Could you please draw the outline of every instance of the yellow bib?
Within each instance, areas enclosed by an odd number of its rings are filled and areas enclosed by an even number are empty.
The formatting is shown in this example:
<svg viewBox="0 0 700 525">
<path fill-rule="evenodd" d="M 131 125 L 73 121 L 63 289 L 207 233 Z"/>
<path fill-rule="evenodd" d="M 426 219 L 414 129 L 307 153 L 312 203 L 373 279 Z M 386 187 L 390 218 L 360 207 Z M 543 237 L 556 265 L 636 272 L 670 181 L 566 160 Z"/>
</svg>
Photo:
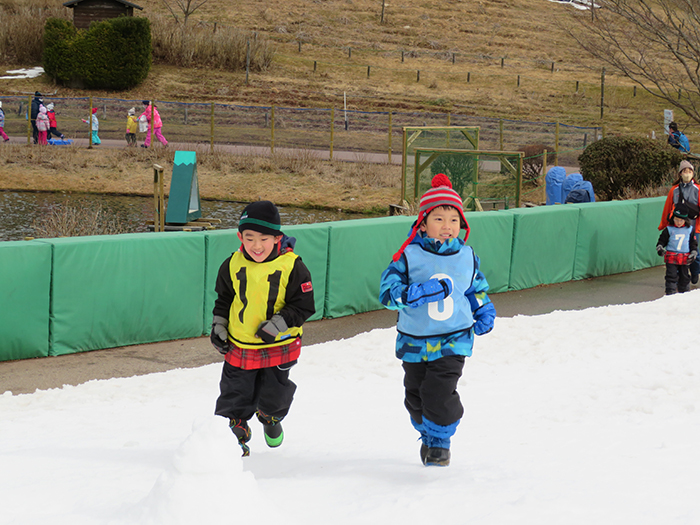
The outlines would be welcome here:
<svg viewBox="0 0 700 525">
<path fill-rule="evenodd" d="M 262 322 L 269 319 L 285 305 L 286 290 L 290 274 L 298 256 L 292 252 L 288 252 L 268 262 L 260 263 L 246 259 L 242 252 L 238 251 L 231 256 L 229 269 L 235 293 L 229 314 L 229 339 L 240 348 L 262 348 L 276 346 L 290 342 L 302 333 L 302 327 L 291 327 L 277 336 L 275 342 L 267 344 L 254 335 Z"/>
</svg>

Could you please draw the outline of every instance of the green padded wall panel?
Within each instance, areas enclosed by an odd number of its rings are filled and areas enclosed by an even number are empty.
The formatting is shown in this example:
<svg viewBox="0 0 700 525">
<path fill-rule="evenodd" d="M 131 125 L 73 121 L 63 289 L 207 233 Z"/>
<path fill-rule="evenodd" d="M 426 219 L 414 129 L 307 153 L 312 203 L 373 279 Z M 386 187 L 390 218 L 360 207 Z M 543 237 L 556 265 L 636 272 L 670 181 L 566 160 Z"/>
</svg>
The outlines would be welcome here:
<svg viewBox="0 0 700 525">
<path fill-rule="evenodd" d="M 193 233 L 169 232 L 69 238 L 51 240 L 54 250 L 54 263 L 52 289 L 50 355 L 56 355 L 142 343 L 200 336 L 202 332 L 204 270 L 204 235 Z"/>
<path fill-rule="evenodd" d="M 328 227 L 322 223 L 307 225 L 289 226 L 283 227 L 283 232 L 289 236 L 297 239 L 294 251 L 300 256 L 312 275 L 316 313 L 308 320 L 317 320 L 323 317 L 325 298 L 325 288 L 328 242 Z M 237 235 L 237 229 L 222 230 L 206 232 L 206 273 L 203 333 L 209 335 L 213 316 L 212 312 L 216 298 L 215 285 L 220 266 L 240 245 Z"/>
<path fill-rule="evenodd" d="M 664 264 L 663 257 L 659 257 L 655 249 L 658 238 L 661 232 L 658 229 L 666 197 L 657 197 L 659 198 L 642 199 L 635 201 L 638 205 L 635 258 L 634 263 L 634 270 L 637 270 Z"/>
<path fill-rule="evenodd" d="M 514 209 L 507 211 L 514 216 L 512 257 L 510 268 L 510 290 L 524 289 L 544 284 L 549 284 L 567 281 L 572 279 L 578 230 L 579 209 L 568 205 L 556 205 L 543 207 Z"/>
<path fill-rule="evenodd" d="M 476 254 L 480 259 L 480 268 L 489 283 L 489 293 L 508 291 L 514 220 L 512 214 L 499 212 L 474 212 L 465 214 L 470 227 L 470 233 L 467 244 L 473 247 Z"/>
<path fill-rule="evenodd" d="M 612 201 L 581 204 L 569 204 L 565 206 L 579 207 L 580 211 L 579 222 L 573 279 L 577 280 L 592 277 L 632 271 L 634 267 L 636 239 L 637 209 L 637 201 Z"/>
<path fill-rule="evenodd" d="M 380 277 L 391 261 L 391 258 L 407 237 L 411 225 L 417 217 L 387 217 L 375 219 L 363 219 L 328 223 L 330 229 L 325 316 L 332 318 L 384 308 L 378 299 Z"/>
<path fill-rule="evenodd" d="M 0 268 L 2 272 L 0 283 L 0 361 L 47 356 L 49 349 L 49 312 L 51 265 L 51 245 L 39 242 L 25 241 L 9 242 L 0 242 Z"/>
</svg>

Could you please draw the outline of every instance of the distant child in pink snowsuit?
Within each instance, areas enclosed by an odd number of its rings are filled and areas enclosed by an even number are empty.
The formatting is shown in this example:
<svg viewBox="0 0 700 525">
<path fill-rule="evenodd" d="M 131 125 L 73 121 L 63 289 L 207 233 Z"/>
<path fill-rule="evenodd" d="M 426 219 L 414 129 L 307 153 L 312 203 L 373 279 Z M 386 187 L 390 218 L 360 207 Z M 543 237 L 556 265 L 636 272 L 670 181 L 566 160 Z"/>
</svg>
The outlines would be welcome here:
<svg viewBox="0 0 700 525">
<path fill-rule="evenodd" d="M 161 130 L 163 125 L 162 121 L 156 106 L 154 104 L 152 107 L 150 102 L 146 100 L 142 101 L 145 109 L 141 116 L 145 116 L 148 122 L 149 126 L 144 143 L 141 147 L 147 148 L 150 146 L 151 138 L 151 134 L 154 134 L 157 139 L 165 146 L 167 146 L 168 142 L 163 135 Z M 153 116 L 153 122 L 151 122 L 151 116 Z"/>
<path fill-rule="evenodd" d="M 38 132 L 38 144 L 43 145 L 48 145 L 47 134 L 50 128 L 50 123 L 49 118 L 47 114 L 47 110 L 45 106 L 41 105 L 36 120 L 36 124 Z"/>
<path fill-rule="evenodd" d="M 0 100 L 0 137 L 6 142 L 10 140 L 6 133 L 5 134 L 4 127 L 5 115 L 3 110 L 2 109 L 2 103 Z"/>
</svg>

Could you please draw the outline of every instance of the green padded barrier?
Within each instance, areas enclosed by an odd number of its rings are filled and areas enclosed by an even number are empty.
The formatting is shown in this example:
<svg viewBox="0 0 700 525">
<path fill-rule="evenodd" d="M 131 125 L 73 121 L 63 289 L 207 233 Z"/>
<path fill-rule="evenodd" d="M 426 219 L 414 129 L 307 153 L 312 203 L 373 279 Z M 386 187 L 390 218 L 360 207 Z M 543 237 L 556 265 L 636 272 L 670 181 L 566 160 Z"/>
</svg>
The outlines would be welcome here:
<svg viewBox="0 0 700 525">
<path fill-rule="evenodd" d="M 568 205 L 515 209 L 499 213 L 511 213 L 514 218 L 512 259 L 511 257 L 509 289 L 516 290 L 529 288 L 544 284 L 564 282 L 572 279 L 578 231 L 579 208 Z"/>
<path fill-rule="evenodd" d="M 661 232 L 658 229 L 666 197 L 659 197 L 657 198 L 640 199 L 635 201 L 638 205 L 634 270 L 638 270 L 650 267 L 664 264 L 663 257 L 659 257 L 655 249 L 658 238 Z"/>
<path fill-rule="evenodd" d="M 47 356 L 49 351 L 49 311 L 51 268 L 51 245 L 39 242 L 20 241 L 0 242 L 0 267 L 2 274 L 0 281 L 0 302 L 1 306 L 0 323 L 0 361 L 12 360 Z"/>
<path fill-rule="evenodd" d="M 566 204 L 580 209 L 579 222 L 573 279 L 577 280 L 632 271 L 634 267 L 636 239 L 637 211 L 637 201 L 610 201 L 581 204 Z"/>
<path fill-rule="evenodd" d="M 54 259 L 52 286 L 50 356 L 150 342 L 202 336 L 203 291 L 205 266 L 204 235 L 185 232 L 169 232 L 53 239 Z"/>
<path fill-rule="evenodd" d="M 378 299 L 380 277 L 391 261 L 391 258 L 407 237 L 411 224 L 417 219 L 413 217 L 390 217 L 374 219 L 363 219 L 327 223 L 330 229 L 325 315 L 329 319 L 383 308 Z"/>
<path fill-rule="evenodd" d="M 512 214 L 493 211 L 495 212 L 477 212 L 465 213 L 470 226 L 470 235 L 466 243 L 473 247 L 476 254 L 481 260 L 481 269 L 489 284 L 489 293 L 508 291 L 514 220 Z"/>
<path fill-rule="evenodd" d="M 297 239 L 294 251 L 300 256 L 311 273 L 314 290 L 314 296 L 316 312 L 309 320 L 317 320 L 322 318 L 324 309 L 328 243 L 328 228 L 324 223 L 318 224 L 291 226 L 283 226 L 282 231 L 286 234 Z M 213 316 L 213 309 L 216 298 L 215 285 L 220 266 L 240 245 L 237 235 L 237 229 L 222 230 L 206 232 L 206 277 L 204 295 L 204 319 L 203 332 L 206 336 L 210 333 Z"/>
</svg>

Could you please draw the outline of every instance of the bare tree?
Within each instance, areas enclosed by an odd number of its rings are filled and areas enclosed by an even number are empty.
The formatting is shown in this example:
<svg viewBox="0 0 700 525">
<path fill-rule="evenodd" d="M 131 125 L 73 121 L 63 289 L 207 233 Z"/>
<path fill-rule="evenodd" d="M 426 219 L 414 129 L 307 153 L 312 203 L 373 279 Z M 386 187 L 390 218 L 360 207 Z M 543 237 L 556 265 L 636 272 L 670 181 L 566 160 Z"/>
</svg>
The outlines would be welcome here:
<svg viewBox="0 0 700 525">
<path fill-rule="evenodd" d="M 186 28 L 187 24 L 189 18 L 194 12 L 205 4 L 209 0 L 198 0 L 200 1 L 192 0 L 162 0 L 162 1 L 178 24 L 182 24 L 183 32 Z M 182 17 L 178 13 L 171 3 L 174 3 L 178 11 L 181 13 Z"/>
<path fill-rule="evenodd" d="M 575 12 L 578 23 L 569 33 L 589 53 L 630 79 L 652 95 L 663 99 L 700 124 L 700 0 L 600 0 L 600 8 L 589 13 Z"/>
</svg>

